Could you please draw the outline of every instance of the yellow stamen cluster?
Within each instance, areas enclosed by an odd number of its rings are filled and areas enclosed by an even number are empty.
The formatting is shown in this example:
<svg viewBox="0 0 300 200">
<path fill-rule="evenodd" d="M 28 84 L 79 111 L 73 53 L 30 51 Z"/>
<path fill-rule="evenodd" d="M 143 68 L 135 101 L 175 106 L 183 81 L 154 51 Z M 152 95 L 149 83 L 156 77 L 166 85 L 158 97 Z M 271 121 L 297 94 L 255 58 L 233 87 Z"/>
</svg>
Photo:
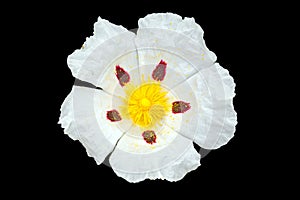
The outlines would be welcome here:
<svg viewBox="0 0 300 200">
<path fill-rule="evenodd" d="M 166 95 L 168 92 L 163 89 L 159 83 L 146 83 L 134 89 L 131 89 L 131 92 L 127 92 L 128 96 L 125 107 L 130 117 L 134 123 L 142 127 L 151 127 L 158 123 L 163 119 L 166 114 L 166 112 L 170 110 L 170 104 Z"/>
</svg>

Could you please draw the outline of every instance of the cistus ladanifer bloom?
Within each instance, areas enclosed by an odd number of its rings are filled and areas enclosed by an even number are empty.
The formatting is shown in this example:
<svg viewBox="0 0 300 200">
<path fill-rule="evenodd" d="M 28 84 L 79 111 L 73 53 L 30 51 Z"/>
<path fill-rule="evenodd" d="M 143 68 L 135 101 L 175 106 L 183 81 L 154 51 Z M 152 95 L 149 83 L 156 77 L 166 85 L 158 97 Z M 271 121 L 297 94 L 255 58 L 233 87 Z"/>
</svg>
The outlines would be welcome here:
<svg viewBox="0 0 300 200">
<path fill-rule="evenodd" d="M 136 33 L 99 17 L 94 26 L 94 35 L 86 39 L 81 49 L 75 50 L 67 59 L 67 63 L 72 73 L 75 78 L 92 84 L 101 89 L 74 85 L 70 93 L 62 104 L 59 122 L 67 135 L 74 140 L 80 141 L 85 148 L 88 155 L 94 158 L 97 164 L 102 164 L 107 156 L 110 166 L 116 174 L 130 182 L 138 182 L 147 179 L 164 179 L 170 181 L 177 181 L 181 179 L 189 172 L 200 166 L 200 155 L 194 148 L 194 143 L 205 149 L 216 149 L 226 144 L 234 135 L 237 118 L 233 105 L 233 99 L 235 95 L 235 83 L 227 70 L 220 66 L 214 53 L 207 48 L 203 36 L 204 32 L 194 19 L 185 17 L 170 13 L 150 14 L 143 18 L 139 19 Z"/>
</svg>

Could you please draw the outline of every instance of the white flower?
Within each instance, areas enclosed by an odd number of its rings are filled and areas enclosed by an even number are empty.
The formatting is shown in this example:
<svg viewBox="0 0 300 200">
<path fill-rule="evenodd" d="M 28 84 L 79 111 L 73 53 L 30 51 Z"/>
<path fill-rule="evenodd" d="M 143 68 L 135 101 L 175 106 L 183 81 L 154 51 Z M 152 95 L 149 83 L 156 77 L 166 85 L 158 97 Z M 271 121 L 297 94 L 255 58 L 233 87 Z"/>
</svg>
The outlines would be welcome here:
<svg viewBox="0 0 300 200">
<path fill-rule="evenodd" d="M 103 163 L 104 159 L 112 152 L 109 161 L 112 168 L 116 174 L 130 182 L 137 182 L 147 179 L 165 179 L 171 181 L 176 181 L 181 179 L 190 171 L 200 166 L 200 154 L 193 148 L 193 142 L 206 149 L 216 149 L 225 144 L 233 137 L 237 120 L 236 114 L 233 107 L 233 101 L 235 84 L 228 71 L 216 63 L 216 55 L 206 47 L 203 37 L 203 31 L 193 18 L 185 18 L 169 13 L 151 14 L 139 20 L 137 35 L 121 26 L 117 26 L 99 17 L 94 26 L 94 35 L 86 40 L 81 49 L 75 51 L 69 56 L 67 61 L 74 77 L 93 84 L 103 89 L 74 86 L 61 107 L 61 114 L 59 122 L 66 133 L 74 140 L 79 140 L 85 147 L 89 156 L 93 157 L 98 164 Z"/>
</svg>

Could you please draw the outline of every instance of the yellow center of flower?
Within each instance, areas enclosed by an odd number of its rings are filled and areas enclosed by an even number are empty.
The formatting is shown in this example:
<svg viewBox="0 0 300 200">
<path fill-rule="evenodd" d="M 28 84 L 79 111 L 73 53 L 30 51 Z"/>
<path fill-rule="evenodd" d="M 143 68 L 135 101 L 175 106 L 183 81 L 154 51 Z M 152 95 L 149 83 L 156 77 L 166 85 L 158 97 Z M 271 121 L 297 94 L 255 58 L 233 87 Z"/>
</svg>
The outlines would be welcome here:
<svg viewBox="0 0 300 200">
<path fill-rule="evenodd" d="M 141 109 L 146 110 L 148 110 L 151 105 L 151 103 L 147 98 L 143 98 L 140 102 Z"/>
<path fill-rule="evenodd" d="M 161 121 L 166 114 L 166 112 L 170 110 L 170 104 L 166 95 L 168 92 L 163 89 L 159 83 L 147 83 L 149 84 L 144 84 L 126 93 L 128 94 L 127 105 L 127 111 L 130 117 L 134 123 L 142 127 L 149 127 L 153 126 Z"/>
</svg>

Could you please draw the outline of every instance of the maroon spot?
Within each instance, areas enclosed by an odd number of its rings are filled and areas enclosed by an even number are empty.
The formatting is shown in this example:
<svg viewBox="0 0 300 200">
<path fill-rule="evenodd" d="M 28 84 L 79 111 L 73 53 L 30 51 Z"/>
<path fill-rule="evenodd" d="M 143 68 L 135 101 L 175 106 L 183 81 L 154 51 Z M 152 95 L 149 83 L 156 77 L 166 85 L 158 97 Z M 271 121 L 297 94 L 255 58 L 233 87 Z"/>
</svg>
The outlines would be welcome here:
<svg viewBox="0 0 300 200">
<path fill-rule="evenodd" d="M 119 81 L 119 82 L 122 87 L 130 81 L 130 77 L 128 73 L 122 68 L 118 65 L 116 67 L 116 73 L 115 71 L 116 76 Z"/>
<path fill-rule="evenodd" d="M 167 64 L 165 61 L 161 60 L 160 62 L 153 71 L 152 74 L 152 78 L 157 81 L 163 81 L 166 74 L 166 70 Z"/>
<path fill-rule="evenodd" d="M 144 131 L 142 135 L 145 141 L 150 144 L 156 143 L 156 136 L 155 132 L 151 130 L 146 130 L 148 131 Z"/>
<path fill-rule="evenodd" d="M 116 122 L 122 120 L 122 119 L 118 111 L 116 110 L 110 110 L 112 111 L 107 111 L 107 119 L 108 119 L 112 122 Z"/>
<path fill-rule="evenodd" d="M 181 101 L 176 101 L 172 103 L 172 112 L 175 114 L 179 113 L 183 113 L 187 111 L 191 108 L 190 103 L 188 103 Z"/>
</svg>

